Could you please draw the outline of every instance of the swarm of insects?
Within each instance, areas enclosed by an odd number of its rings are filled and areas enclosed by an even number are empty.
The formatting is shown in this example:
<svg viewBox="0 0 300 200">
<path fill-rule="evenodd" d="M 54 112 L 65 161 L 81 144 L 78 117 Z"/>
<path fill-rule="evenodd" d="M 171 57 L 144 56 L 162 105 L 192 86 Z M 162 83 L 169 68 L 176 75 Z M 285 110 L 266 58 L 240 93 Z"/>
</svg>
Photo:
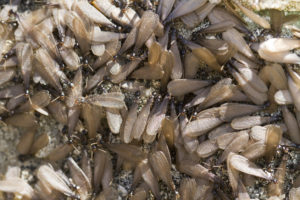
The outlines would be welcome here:
<svg viewBox="0 0 300 200">
<path fill-rule="evenodd" d="M 34 181 L 29 182 L 20 176 L 21 168 L 10 166 L 0 181 L 0 199 L 46 199 L 115 200 L 121 198 L 114 184 L 114 176 L 122 170 L 133 171 L 133 179 L 124 199 L 142 200 L 147 199 L 175 199 L 190 200 L 237 199 L 242 200 L 263 199 L 248 192 L 258 179 L 265 184 L 267 200 L 300 199 L 300 178 L 295 179 L 293 187 L 285 188 L 285 175 L 288 171 L 289 152 L 300 146 L 300 79 L 299 70 L 300 58 L 297 53 L 300 43 L 300 29 L 292 25 L 292 21 L 299 19 L 299 15 L 288 15 L 276 10 L 269 10 L 270 22 L 237 1 L 219 0 L 134 0 L 73 0 L 49 0 L 33 11 L 18 12 L 19 0 L 2 7 L 0 14 L 0 100 L 0 114 L 4 124 L 20 128 L 22 134 L 15 151 L 30 160 L 50 143 L 47 133 L 37 135 L 39 114 L 51 117 L 67 128 L 61 134 L 69 140 L 42 158 L 40 166 L 34 170 Z M 264 32 L 255 36 L 247 25 L 242 15 L 253 21 Z M 280 37 L 282 28 L 287 22 L 294 38 Z M 179 34 L 177 23 L 194 32 L 190 37 Z M 172 195 L 164 198 L 161 192 L 161 185 L 167 186 Z M 179 171 L 184 179 L 174 181 L 173 171 Z M 128 94 L 133 94 L 138 98 L 128 98 Z M 197 27 L 204 22 L 209 25 L 203 27 Z M 155 91 L 148 87 L 156 84 Z M 215 79 L 209 78 L 211 74 L 217 75 Z M 74 150 L 80 155 L 74 156 Z"/>
</svg>

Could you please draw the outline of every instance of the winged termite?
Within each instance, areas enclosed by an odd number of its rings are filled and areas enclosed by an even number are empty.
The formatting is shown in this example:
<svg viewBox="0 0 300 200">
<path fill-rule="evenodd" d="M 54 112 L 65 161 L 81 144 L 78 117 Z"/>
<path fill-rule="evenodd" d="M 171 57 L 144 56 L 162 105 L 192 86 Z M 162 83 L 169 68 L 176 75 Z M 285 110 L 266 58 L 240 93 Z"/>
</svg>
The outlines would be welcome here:
<svg viewBox="0 0 300 200">
<path fill-rule="evenodd" d="M 206 28 L 201 29 L 199 32 L 202 33 L 217 33 L 227 31 L 229 29 L 234 27 L 235 25 L 235 23 L 231 21 L 227 20 L 226 21 L 222 21 L 211 25 Z"/>
<path fill-rule="evenodd" d="M 66 35 L 65 22 L 64 17 L 67 11 L 66 9 L 58 8 L 53 8 L 52 11 L 53 20 L 53 24 L 56 26 L 58 33 L 59 36 L 64 42 Z"/>
<path fill-rule="evenodd" d="M 78 1 L 73 3 L 72 8 L 73 9 L 82 17 L 86 17 L 90 19 L 92 21 L 97 24 L 103 25 L 111 27 L 115 27 L 117 26 L 113 23 L 100 12 L 93 6 L 86 1 Z"/>
<path fill-rule="evenodd" d="M 282 90 L 287 89 L 287 79 L 284 71 L 281 65 L 277 64 L 271 64 L 273 65 L 268 65 L 261 69 L 261 70 L 259 73 L 259 77 L 266 83 L 270 82 L 276 89 Z"/>
<path fill-rule="evenodd" d="M 67 123 L 67 109 L 65 105 L 60 101 L 56 100 L 56 101 L 51 101 L 47 108 L 51 115 L 59 122 L 64 125 L 68 124 Z"/>
<path fill-rule="evenodd" d="M 91 163 L 91 159 L 90 159 L 87 151 L 85 150 L 84 149 L 83 154 L 81 161 L 81 168 L 84 173 L 87 177 L 90 183 L 93 183 L 92 180 L 93 175 Z"/>
<path fill-rule="evenodd" d="M 18 177 L 12 177 L 10 178 L 5 180 L 1 180 L 0 183 L 0 191 L 17 194 L 21 196 L 21 198 L 31 199 L 34 198 L 34 191 L 32 187 L 24 180 Z"/>
<path fill-rule="evenodd" d="M 198 80 L 194 79 L 176 79 L 178 80 L 173 80 L 168 83 L 168 91 L 170 95 L 175 96 L 182 96 L 186 94 L 200 89 L 209 85 L 209 82 L 207 81 Z"/>
<path fill-rule="evenodd" d="M 54 170 L 51 166 L 45 165 L 43 165 L 38 168 L 37 175 L 38 178 L 41 183 L 47 187 L 51 188 L 60 192 L 66 195 L 67 196 L 76 197 L 75 193 L 71 190 L 65 182 Z"/>
<path fill-rule="evenodd" d="M 111 18 L 118 23 L 127 26 L 131 26 L 131 27 L 137 23 L 140 19 L 140 18 L 137 13 L 133 9 L 128 7 L 123 12 L 121 8 L 117 7 L 114 5 L 109 1 L 105 2 L 97 0 L 96 0 L 91 3 L 98 9 L 98 10 L 108 17 Z"/>
<path fill-rule="evenodd" d="M 4 121 L 5 123 L 14 126 L 24 128 L 30 128 L 35 127 L 37 126 L 37 122 L 35 116 L 31 113 L 23 113 L 21 114 L 16 114 L 8 118 Z"/>
<path fill-rule="evenodd" d="M 215 139 L 219 148 L 221 149 L 225 149 L 234 139 L 240 135 L 246 135 L 244 134 L 249 132 L 246 130 L 242 130 L 244 131 L 234 132 L 227 132 L 220 135 L 215 138 L 217 139 Z"/>
<path fill-rule="evenodd" d="M 214 129 L 208 133 L 208 138 L 212 141 L 216 141 L 216 139 L 217 137 L 226 133 L 233 132 L 234 130 L 229 123 L 225 123 L 227 124 L 223 124 Z"/>
<path fill-rule="evenodd" d="M 260 141 L 253 143 L 247 146 L 243 152 L 242 153 L 243 156 L 250 160 L 255 160 L 265 155 L 266 154 L 266 150 L 267 146 L 264 142 L 265 141 Z"/>
<path fill-rule="evenodd" d="M 66 25 L 67 25 L 69 29 L 71 29 L 75 36 L 75 37 L 79 44 L 81 50 L 84 54 L 89 51 L 90 45 L 90 43 L 86 41 L 86 40 L 90 41 L 93 34 L 92 33 L 92 26 L 90 21 L 85 21 L 83 20 L 87 18 L 81 18 L 74 12 L 67 12 L 65 16 Z"/>
<path fill-rule="evenodd" d="M 243 38 L 241 34 L 236 29 L 232 28 L 222 33 L 222 38 L 237 49 L 240 52 L 252 60 L 255 60 L 255 57 L 253 53 L 250 48 L 246 42 Z"/>
<path fill-rule="evenodd" d="M 139 140 L 143 133 L 146 127 L 148 119 L 150 113 L 150 109 L 153 102 L 153 99 L 149 99 L 147 104 L 143 107 L 138 116 L 136 121 L 135 122 L 133 126 L 132 131 L 133 138 Z"/>
<path fill-rule="evenodd" d="M 122 54 L 127 50 L 133 46 L 136 41 L 139 29 L 140 22 L 138 22 L 131 30 L 123 44 L 118 53 L 119 54 L 121 55 Z"/>
<path fill-rule="evenodd" d="M 133 92 L 142 92 L 142 96 L 149 96 L 149 90 L 147 90 L 144 83 L 137 81 L 124 81 L 123 83 L 122 81 L 121 88 L 122 88 L 126 90 L 126 91 Z"/>
<path fill-rule="evenodd" d="M 7 82 L 13 79 L 16 74 L 16 71 L 13 69 L 8 69 L 4 71 L 0 71 L 0 85 L 2 85 Z"/>
<path fill-rule="evenodd" d="M 220 113 L 220 118 L 225 121 L 229 122 L 234 118 L 245 115 L 254 113 L 259 111 L 264 108 L 261 106 L 245 104 L 235 103 L 225 103 L 220 106 L 226 108 L 224 109 L 220 109 L 219 115 Z"/>
<path fill-rule="evenodd" d="M 21 69 L 22 75 L 24 82 L 25 88 L 28 89 L 29 87 L 30 78 L 32 69 L 33 51 L 33 50 L 30 44 L 28 43 L 18 43 L 16 46 L 16 52 L 18 60 L 19 65 Z"/>
<path fill-rule="evenodd" d="M 217 143 L 210 140 L 206 140 L 208 141 L 205 141 L 199 144 L 198 148 L 197 149 L 197 154 L 200 158 L 204 158 L 208 157 L 212 155 L 218 150 L 218 146 L 215 144 Z"/>
<path fill-rule="evenodd" d="M 185 105 L 186 108 L 192 107 L 203 103 L 207 97 L 207 95 L 208 95 L 211 88 L 212 87 L 207 87 L 203 88 L 199 89 L 201 90 L 197 90 L 197 94 L 198 92 L 197 96 L 194 97 L 190 102 Z"/>
<path fill-rule="evenodd" d="M 40 151 L 38 150 L 40 150 L 46 146 L 48 145 L 49 141 L 49 137 L 47 133 L 43 133 L 45 134 L 42 134 L 36 138 L 32 145 L 30 150 L 29 153 L 34 155 Z"/>
<path fill-rule="evenodd" d="M 173 147 L 174 143 L 174 138 L 177 136 L 174 136 L 174 131 L 175 127 L 174 120 L 178 120 L 176 119 L 171 119 L 167 117 L 166 117 L 163 122 L 162 125 L 161 133 L 164 137 L 166 141 L 167 139 L 168 145 L 168 146 Z M 160 137 L 162 137 L 161 135 Z"/>
<path fill-rule="evenodd" d="M 233 64 L 235 67 L 240 73 L 243 78 L 256 90 L 263 93 L 268 91 L 268 89 L 266 85 L 260 78 L 252 69 L 245 67 L 241 64 L 237 62 L 233 62 Z"/>
<path fill-rule="evenodd" d="M 185 178 L 181 180 L 180 185 L 179 192 L 182 200 L 194 199 L 195 196 L 197 191 L 197 184 L 195 180 L 196 179 L 190 178 Z"/>
<path fill-rule="evenodd" d="M 248 96 L 244 94 L 241 90 L 237 89 L 238 90 L 234 90 L 233 94 L 234 95 L 229 98 L 230 101 L 239 102 L 245 102 L 250 103 L 252 101 L 247 97 Z"/>
<path fill-rule="evenodd" d="M 156 136 L 156 135 L 161 127 L 162 123 L 163 119 L 164 120 L 167 110 L 169 101 L 169 97 L 167 96 L 165 96 L 164 99 L 158 108 L 154 112 L 150 114 L 148 121 L 147 128 L 146 126 L 145 134 L 149 135 L 150 136 Z"/>
<path fill-rule="evenodd" d="M 184 61 L 184 77 L 188 79 L 191 79 L 196 77 L 196 74 L 200 66 L 199 60 L 197 58 L 192 52 L 185 54 Z"/>
<path fill-rule="evenodd" d="M 238 52 L 236 52 L 233 56 L 235 59 L 246 67 L 248 67 L 254 70 L 257 70 L 259 68 L 259 64 L 252 60 L 251 60 L 242 54 Z"/>
<path fill-rule="evenodd" d="M 85 90 L 83 91 L 88 92 L 97 85 L 101 83 L 104 79 L 104 77 L 108 75 L 108 72 L 106 71 L 106 67 L 101 67 L 103 68 L 98 69 L 96 73 L 88 79 L 87 83 L 86 84 Z"/>
<path fill-rule="evenodd" d="M 145 158 L 146 154 L 137 146 L 136 145 L 124 144 L 108 144 L 108 148 L 112 151 L 116 153 L 120 156 L 129 161 L 134 163 L 138 163 Z"/>
<path fill-rule="evenodd" d="M 275 154 L 276 153 L 276 149 L 278 146 L 281 140 L 282 135 L 282 131 L 280 127 L 274 125 L 270 125 L 267 127 L 266 134 L 266 155 L 268 160 L 270 161 Z"/>
<path fill-rule="evenodd" d="M 284 16 L 284 12 L 274 9 L 270 9 L 269 11 L 270 15 L 270 21 L 272 30 L 273 30 L 278 33 L 280 33 L 282 28 Z"/>
<path fill-rule="evenodd" d="M 279 196 L 283 194 L 283 190 L 286 174 L 287 157 L 285 154 L 282 158 L 281 162 L 274 176 L 274 177 L 276 180 L 276 182 L 271 182 L 268 186 L 268 192 L 270 196 Z"/>
<path fill-rule="evenodd" d="M 164 0 L 160 1 L 160 2 L 158 6 L 157 11 L 157 12 L 160 16 L 162 21 L 164 21 L 171 11 L 173 6 L 175 2 L 175 0 L 168 1 Z"/>
<path fill-rule="evenodd" d="M 255 141 L 261 141 L 265 142 L 266 136 L 265 138 L 266 134 L 267 127 L 263 126 L 255 126 L 251 128 L 250 136 L 252 140 L 253 139 Z"/>
<path fill-rule="evenodd" d="M 268 98 L 266 93 L 262 93 L 256 90 L 249 84 L 246 83 L 248 83 L 237 71 L 233 70 L 231 72 L 233 76 L 237 81 L 245 93 L 254 103 L 258 105 L 262 105 Z"/>
<path fill-rule="evenodd" d="M 158 15 L 154 13 L 151 11 L 145 11 L 143 14 L 141 19 L 139 23 L 136 39 L 134 50 L 135 51 L 136 51 L 142 47 L 142 46 L 148 39 L 152 34 L 158 23 L 159 19 Z"/>
<path fill-rule="evenodd" d="M 100 44 L 110 42 L 117 40 L 123 39 L 126 38 L 127 35 L 126 34 L 111 32 L 106 31 L 102 31 L 99 27 L 95 26 L 93 30 L 92 38 L 91 39 L 91 43 L 94 44 Z"/>
<path fill-rule="evenodd" d="M 67 48 L 73 48 L 75 45 L 76 44 L 75 37 L 72 31 L 70 30 L 72 29 L 67 28 L 65 36 L 63 39 L 63 46 Z"/>
<path fill-rule="evenodd" d="M 226 161 L 228 173 L 229 178 L 229 182 L 232 189 L 235 195 L 237 194 L 238 187 L 239 171 L 232 167 L 231 163 L 230 162 L 231 158 L 236 154 L 233 153 L 229 153 L 229 155 L 227 157 L 227 163 Z"/>
<path fill-rule="evenodd" d="M 290 52 L 290 50 L 297 48 L 299 48 L 300 43 L 299 40 L 294 39 L 280 38 L 273 38 L 260 43 L 258 50 L 259 56 L 268 61 L 282 63 L 286 63 L 297 64 L 300 62 L 300 58 L 294 53 Z"/>
<path fill-rule="evenodd" d="M 162 151 L 158 151 L 151 154 L 150 153 L 149 159 L 151 166 L 155 174 L 168 185 L 169 188 L 174 190 L 175 188 L 175 186 L 172 179 L 170 171 L 171 167 L 166 157 Z"/>
<path fill-rule="evenodd" d="M 84 200 L 89 198 L 91 190 L 92 190 L 91 185 L 88 178 L 82 170 L 72 158 L 68 158 L 67 162 L 70 169 L 70 171 L 72 179 L 74 182 L 79 188 L 78 192 L 80 197 L 80 199 Z"/>
<path fill-rule="evenodd" d="M 159 189 L 158 186 L 158 182 L 151 169 L 149 164 L 148 159 L 144 159 L 138 166 L 139 169 L 142 177 L 143 179 L 149 187 L 156 198 L 160 199 Z"/>
<path fill-rule="evenodd" d="M 108 61 L 112 59 L 118 52 L 121 47 L 121 44 L 119 40 L 116 40 L 109 42 L 105 44 L 105 51 L 103 55 L 97 58 L 93 65 L 92 66 L 93 69 L 97 69 L 98 68 L 104 64 Z"/>
<path fill-rule="evenodd" d="M 11 110 L 10 111 L 14 109 L 19 106 L 19 105 L 27 100 L 27 98 L 24 92 L 22 92 L 18 94 L 13 97 L 12 97 L 7 101 L 6 106 L 7 110 Z"/>
<path fill-rule="evenodd" d="M 90 138 L 95 138 L 97 133 L 97 131 L 100 125 L 101 113 L 101 109 L 97 107 L 90 104 L 84 103 L 83 102 L 81 109 L 82 116 L 86 125 L 88 132 L 89 139 Z"/>
<path fill-rule="evenodd" d="M 22 105 L 16 110 L 19 112 L 28 112 L 32 110 L 35 110 L 43 114 L 49 115 L 48 114 L 43 108 L 47 106 L 50 102 L 51 100 L 51 96 L 48 91 L 43 90 L 36 93 L 31 97 L 29 97 L 29 100 Z"/>
<path fill-rule="evenodd" d="M 134 59 L 134 60 L 126 64 L 122 67 L 120 72 L 118 74 L 114 75 L 112 75 L 112 82 L 117 83 L 119 83 L 126 79 L 127 76 L 132 73 L 132 72 L 139 64 L 142 60 L 142 59 L 137 58 L 139 59 Z"/>
<path fill-rule="evenodd" d="M 108 108 L 115 108 L 119 109 L 126 108 L 126 105 L 123 99 L 121 99 L 118 97 L 110 95 L 110 93 L 103 93 L 105 94 L 97 95 L 91 95 L 86 97 L 85 100 L 88 103 L 90 103 L 96 106 L 98 106 Z"/>
<path fill-rule="evenodd" d="M 278 108 L 275 98 L 276 90 L 277 90 L 272 84 L 271 87 L 269 89 L 268 93 L 270 104 L 269 108 L 268 109 L 269 112 L 271 112 L 277 109 Z"/>
<path fill-rule="evenodd" d="M 57 147 L 51 152 L 48 154 L 46 158 L 51 162 L 54 162 L 62 160 L 66 157 L 67 157 L 69 153 L 73 151 L 73 146 L 70 144 L 64 144 L 62 145 L 61 145 Z"/>
<path fill-rule="evenodd" d="M 266 29 L 270 29 L 271 27 L 270 23 L 265 19 L 254 12 L 248 9 L 241 5 L 238 1 L 234 1 L 234 4 L 237 5 L 238 8 L 248 17 L 254 22 L 262 27 Z"/>
<path fill-rule="evenodd" d="M 197 0 L 188 0 L 190 1 L 179 2 L 167 18 L 166 17 L 165 23 L 169 22 L 174 19 L 182 16 L 192 12 L 204 5 L 207 1 L 205 0 L 195 1 Z"/>
<path fill-rule="evenodd" d="M 182 16 L 181 19 L 185 25 L 189 28 L 193 28 L 200 24 L 206 17 L 211 11 L 220 1 L 215 1 L 218 3 L 212 3 L 208 2 L 194 11 L 188 14 Z"/>
<path fill-rule="evenodd" d="M 202 178 L 214 182 L 215 178 L 215 175 L 210 172 L 209 171 L 208 169 L 201 165 L 189 160 L 184 160 L 179 164 L 178 168 L 181 172 L 186 174 L 195 178 Z"/>
<path fill-rule="evenodd" d="M 132 73 L 131 77 L 137 79 L 155 80 L 162 79 L 164 75 L 163 65 L 162 67 L 160 64 L 156 64 L 155 66 L 151 66 L 146 64 L 146 65 L 140 68 Z"/>
<path fill-rule="evenodd" d="M 233 153 L 230 153 L 228 157 L 227 163 L 231 163 L 229 164 L 235 169 L 241 172 L 255 176 L 266 179 L 267 180 L 272 180 L 273 178 L 273 177 L 270 173 L 266 172 L 259 168 L 253 163 L 246 158 L 237 154 Z"/>
<path fill-rule="evenodd" d="M 220 163 L 221 163 L 226 160 L 230 152 L 232 152 L 236 153 L 241 151 L 245 149 L 247 145 L 249 140 L 249 134 L 246 132 L 241 132 L 230 142 L 231 143 L 227 145 L 218 161 Z"/>
<path fill-rule="evenodd" d="M 245 33 L 249 32 L 247 28 L 245 26 L 243 22 L 242 22 L 240 17 L 238 18 L 235 16 L 230 12 L 229 12 L 225 9 L 221 7 L 216 7 L 212 10 L 213 11 L 209 13 L 208 17 L 209 21 L 213 24 L 219 23 L 225 20 L 233 22 L 235 27 L 236 28 L 240 31 Z"/>
<path fill-rule="evenodd" d="M 230 78 L 226 78 L 221 80 L 211 87 L 205 99 L 198 107 L 201 108 L 206 108 L 210 106 L 223 101 L 229 99 L 233 96 L 235 90 L 237 90 L 237 88 L 236 86 L 232 84 L 232 80 Z"/>
<path fill-rule="evenodd" d="M 248 129 L 254 126 L 260 125 L 264 124 L 269 123 L 273 120 L 275 120 L 271 117 L 253 116 L 243 116 L 245 117 L 236 118 L 232 120 L 231 124 L 232 128 L 236 129 L 237 130 Z"/>
<path fill-rule="evenodd" d="M 48 31 L 48 32 L 42 29 L 38 26 L 34 26 L 31 24 L 25 21 L 24 18 L 20 17 L 18 17 L 18 21 L 21 26 L 23 30 L 26 34 L 25 34 L 31 41 L 31 45 L 33 41 L 34 42 L 38 43 L 41 47 L 47 50 L 50 55 L 54 58 L 60 58 L 59 54 L 54 37 L 52 33 Z M 45 14 L 42 16 L 46 16 L 50 14 Z"/>
<path fill-rule="evenodd" d="M 209 117 L 207 118 L 201 118 L 193 121 L 187 124 L 183 131 L 183 135 L 185 135 L 191 137 L 196 137 L 202 135 L 206 133 L 212 129 L 216 127 L 222 123 L 222 119 L 221 121 L 218 117 Z"/>
<path fill-rule="evenodd" d="M 22 84 L 20 84 L 16 85 L 10 86 L 0 90 L 0 98 L 10 98 L 15 97 L 21 95 L 25 95 L 24 88 Z"/>
<path fill-rule="evenodd" d="M 229 43 L 222 40 L 214 39 L 201 39 L 199 42 L 199 43 L 207 48 L 213 53 L 215 54 L 219 64 L 222 65 L 224 65 L 235 53 L 236 55 L 236 49 L 231 45 Z"/>
<path fill-rule="evenodd" d="M 125 143 L 130 143 L 133 138 L 133 128 L 134 124 L 137 119 L 138 104 L 134 103 L 129 110 L 128 114 L 127 115 L 126 119 L 124 123 L 123 129 L 121 133 L 121 138 L 124 142 Z"/>
<path fill-rule="evenodd" d="M 34 129 L 36 128 L 31 128 L 29 129 L 24 133 L 23 134 L 21 137 L 19 142 L 17 146 L 17 150 L 19 154 L 24 155 L 29 153 L 33 143 L 36 130 Z"/>
<path fill-rule="evenodd" d="M 171 78 L 172 79 L 178 79 L 182 78 L 183 74 L 183 65 L 180 57 L 180 53 L 178 47 L 175 34 L 172 34 L 171 41 L 170 51 L 172 52 L 173 56 L 172 58 L 174 59 L 173 61 L 174 65 L 172 69 Z"/>
<path fill-rule="evenodd" d="M 210 50 L 206 48 L 189 41 L 184 40 L 184 42 L 192 51 L 192 52 L 194 55 L 199 61 L 199 62 L 203 62 L 207 64 L 208 66 L 217 71 L 221 71 L 221 67 L 217 60 L 215 56 Z"/>
<path fill-rule="evenodd" d="M 103 175 L 105 168 L 105 164 L 107 161 L 108 157 L 108 153 L 105 151 L 101 149 L 100 149 L 95 152 L 94 161 L 94 171 L 93 186 L 96 192 L 97 191 L 100 189 L 99 187 L 101 183 L 102 177 L 103 179 Z"/>
<path fill-rule="evenodd" d="M 80 59 L 78 55 L 73 49 L 65 47 L 63 44 L 59 49 L 60 54 L 64 62 L 69 70 L 73 71 L 77 70 L 80 66 Z"/>
<path fill-rule="evenodd" d="M 286 125 L 287 126 L 289 135 L 291 139 L 294 143 L 299 144 L 300 142 L 300 134 L 299 129 L 296 118 L 295 117 L 288 109 L 286 106 L 283 106 L 282 109 L 283 118 Z"/>
<path fill-rule="evenodd" d="M 123 122 L 123 120 L 119 109 L 113 108 L 106 108 L 106 116 L 109 128 L 112 133 L 117 134 L 120 132 L 121 126 Z"/>
<path fill-rule="evenodd" d="M 41 49 L 36 50 L 35 55 L 35 57 L 38 62 L 39 63 L 35 63 L 34 68 L 41 77 L 53 87 L 59 91 L 62 91 L 62 87 L 60 83 L 60 78 L 67 80 L 67 79 L 63 72 L 58 68 L 57 63 L 53 60 L 45 49 L 39 48 Z"/>
<path fill-rule="evenodd" d="M 185 148 L 187 152 L 191 154 L 195 152 L 199 146 L 199 142 L 197 137 L 191 137 L 183 135 L 183 142 L 184 148 Z"/>
<path fill-rule="evenodd" d="M 80 105 L 78 104 L 79 100 L 82 96 L 82 83 L 83 85 L 82 74 L 81 69 L 79 69 L 76 74 L 73 81 L 74 82 L 74 86 L 73 87 L 69 89 L 67 97 L 65 101 L 66 105 L 68 108 L 68 135 L 71 136 L 79 119 L 80 111 Z"/>
<path fill-rule="evenodd" d="M 165 50 L 161 52 L 160 61 L 161 66 L 162 64 L 163 70 L 163 75 L 161 79 L 161 88 L 162 90 L 166 90 L 167 86 L 168 83 L 171 75 L 174 64 L 174 56 L 171 50 Z"/>
<path fill-rule="evenodd" d="M 207 109 L 203 110 L 200 112 L 195 116 L 197 118 L 195 119 L 209 118 L 213 118 L 217 117 L 218 119 L 219 115 L 220 109 L 223 109 L 220 107 L 214 107 Z"/>
</svg>

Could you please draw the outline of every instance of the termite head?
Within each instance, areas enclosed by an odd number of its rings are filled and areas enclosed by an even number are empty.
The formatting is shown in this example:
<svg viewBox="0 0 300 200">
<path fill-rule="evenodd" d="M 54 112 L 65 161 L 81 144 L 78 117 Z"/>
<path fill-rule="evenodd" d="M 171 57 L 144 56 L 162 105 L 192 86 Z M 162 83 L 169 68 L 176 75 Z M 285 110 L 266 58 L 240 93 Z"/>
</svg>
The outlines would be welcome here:
<svg viewBox="0 0 300 200">
<path fill-rule="evenodd" d="M 60 97 L 58 97 L 62 100 L 64 100 L 65 96 L 64 92 L 62 91 L 61 90 Z"/>
</svg>

